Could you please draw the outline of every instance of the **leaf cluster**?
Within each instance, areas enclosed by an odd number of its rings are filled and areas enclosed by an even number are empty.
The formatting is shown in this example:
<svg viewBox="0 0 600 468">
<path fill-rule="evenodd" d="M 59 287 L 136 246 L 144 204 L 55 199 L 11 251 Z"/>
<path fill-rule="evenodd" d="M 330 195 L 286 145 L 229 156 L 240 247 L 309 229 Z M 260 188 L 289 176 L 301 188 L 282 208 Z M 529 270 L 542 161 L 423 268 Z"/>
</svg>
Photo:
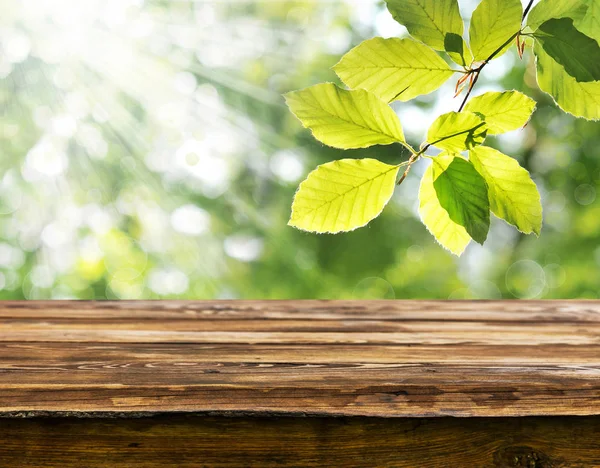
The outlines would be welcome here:
<svg viewBox="0 0 600 468">
<path fill-rule="evenodd" d="M 321 143 L 340 149 L 365 148 L 374 145 L 401 144 L 412 154 L 407 161 L 392 165 L 373 159 L 344 159 L 319 166 L 300 185 L 293 202 L 290 225 L 303 230 L 321 233 L 335 233 L 354 230 L 367 224 L 380 214 L 393 195 L 395 187 L 404 180 L 413 164 L 425 158 L 431 161 L 422 178 L 419 191 L 419 211 L 423 223 L 441 245 L 459 256 L 472 239 L 483 245 L 488 235 L 491 212 L 524 233 L 541 234 L 542 208 L 538 190 L 529 173 L 513 158 L 483 144 L 487 136 L 518 130 L 528 122 L 537 104 L 519 91 L 489 92 L 470 99 L 470 95 L 484 67 L 515 44 L 521 57 L 526 44 L 532 41 L 537 67 L 537 78 L 540 89 L 548 93 L 563 110 L 578 117 L 594 120 L 600 117 L 600 0 L 543 0 L 529 12 L 532 1 L 524 11 L 520 0 L 482 0 L 473 13 L 466 42 L 457 0 L 387 0 L 387 6 L 395 20 L 406 27 L 411 37 L 386 39 L 377 37 L 363 42 L 345 54 L 333 68 L 348 90 L 331 83 L 324 83 L 286 94 L 287 106 Z M 389 104 L 395 101 L 404 102 L 432 92 L 457 74 L 457 94 L 468 88 L 458 111 L 445 113 L 433 121 L 422 144 L 416 149 L 406 141 L 399 118 Z M 440 150 L 435 157 L 426 153 L 432 146 Z"/>
</svg>

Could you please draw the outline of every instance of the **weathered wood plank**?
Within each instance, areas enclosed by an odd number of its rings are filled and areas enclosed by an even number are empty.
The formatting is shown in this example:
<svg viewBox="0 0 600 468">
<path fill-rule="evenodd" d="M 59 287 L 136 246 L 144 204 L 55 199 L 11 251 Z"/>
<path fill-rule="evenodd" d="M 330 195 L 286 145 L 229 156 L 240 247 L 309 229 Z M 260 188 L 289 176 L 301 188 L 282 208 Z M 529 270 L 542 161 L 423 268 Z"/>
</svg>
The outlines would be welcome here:
<svg viewBox="0 0 600 468">
<path fill-rule="evenodd" d="M 84 412 L 178 412 L 267 413 L 396 417 L 477 416 L 600 415 L 600 301 L 466 302 L 408 301 L 258 301 L 162 302 L 0 302 L 0 415 Z"/>
<path fill-rule="evenodd" d="M 157 365 L 161 363 L 239 363 L 242 367 L 248 363 L 287 363 L 291 365 L 329 364 L 388 364 L 392 366 L 399 364 L 461 364 L 473 362 L 473 356 L 477 357 L 475 365 L 487 366 L 497 364 L 530 366 L 544 364 L 560 365 L 576 363 L 587 367 L 600 365 L 600 345 L 581 346 L 556 344 L 542 345 L 517 345 L 505 346 L 499 345 L 455 344 L 433 345 L 372 345 L 336 344 L 324 346 L 305 344 L 283 344 L 276 346 L 264 344 L 135 343 L 90 343 L 50 342 L 0 343 L 0 362 L 9 366 L 34 365 L 40 361 L 52 366 L 73 365 L 122 366 L 133 367 Z"/>
<path fill-rule="evenodd" d="M 363 301 L 343 301 L 306 300 L 302 301 L 104 301 L 100 302 L 86 301 L 0 301 L 0 318 L 36 318 L 45 320 L 50 318 L 111 319 L 188 319 L 209 318 L 215 320 L 227 320 L 234 319 L 253 320 L 271 318 L 284 320 L 305 318 L 311 320 L 344 319 L 363 320 L 384 319 L 405 321 L 416 320 L 475 322 L 498 321 L 537 322 L 600 322 L 600 301 L 585 300 L 577 301 L 562 300 L 544 301 L 387 301 L 383 300 Z"/>
<path fill-rule="evenodd" d="M 64 418 L 0 419 L 0 466 L 26 468 L 61 468 L 69 466 L 92 468 L 110 467 L 147 468 L 176 466 L 180 468 L 307 467 L 379 468 L 518 467 L 554 468 L 600 466 L 600 417 L 459 419 L 453 418 L 415 419 L 328 418 L 242 418 L 179 416 L 162 416 L 150 418 L 110 420 Z"/>
</svg>

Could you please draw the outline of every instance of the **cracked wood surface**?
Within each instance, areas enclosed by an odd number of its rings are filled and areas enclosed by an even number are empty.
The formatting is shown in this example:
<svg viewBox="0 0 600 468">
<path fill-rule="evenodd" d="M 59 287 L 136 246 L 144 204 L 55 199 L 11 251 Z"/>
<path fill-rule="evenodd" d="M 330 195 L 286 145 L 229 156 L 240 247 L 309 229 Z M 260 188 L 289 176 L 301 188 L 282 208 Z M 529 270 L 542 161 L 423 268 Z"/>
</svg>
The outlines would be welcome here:
<svg viewBox="0 0 600 468">
<path fill-rule="evenodd" d="M 268 301 L 126 302 L 0 302 L 0 416 L 112 414 L 127 415 L 184 412 L 203 414 L 362 416 L 382 417 L 600 415 L 600 301 L 510 301 L 488 302 L 380 301 Z"/>
</svg>

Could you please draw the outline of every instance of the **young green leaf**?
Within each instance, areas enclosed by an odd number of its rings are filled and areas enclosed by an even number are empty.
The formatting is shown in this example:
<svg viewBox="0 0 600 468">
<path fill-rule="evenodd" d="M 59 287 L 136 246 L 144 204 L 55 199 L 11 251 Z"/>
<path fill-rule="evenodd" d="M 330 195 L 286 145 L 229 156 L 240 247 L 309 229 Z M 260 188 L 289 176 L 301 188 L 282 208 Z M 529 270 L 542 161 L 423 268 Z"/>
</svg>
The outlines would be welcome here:
<svg viewBox="0 0 600 468">
<path fill-rule="evenodd" d="M 424 44 L 408 38 L 404 39 L 393 38 L 387 39 L 376 37 L 360 44 L 347 53 L 333 69 L 345 84 L 352 88 L 361 88 L 371 92 L 387 102 L 395 100 L 407 101 L 417 96 L 430 93 L 439 87 L 455 73 L 446 62 L 433 50 Z"/>
<path fill-rule="evenodd" d="M 536 43 L 534 47 L 534 52 L 536 56 L 537 70 L 537 82 L 541 90 L 551 95 L 559 107 L 565 111 L 577 117 L 581 117 L 590 120 L 596 120 L 600 119 L 600 81 L 590 82 L 577 82 L 575 78 L 566 73 L 565 68 L 556 62 L 544 51 L 540 45 Z"/>
<path fill-rule="evenodd" d="M 580 82 L 587 82 L 600 80 L 600 47 L 596 41 L 578 31 L 573 25 L 573 20 L 569 18 L 548 20 L 540 26 L 534 36 L 541 45 L 545 52 L 564 68 L 566 72 Z"/>
<path fill-rule="evenodd" d="M 511 38 L 514 38 L 521 27 L 521 21 L 523 12 L 522 5 L 520 0 L 482 0 L 473 13 L 470 25 L 470 45 L 475 61 L 484 61 L 500 48 L 503 47 L 501 51 L 496 54 L 495 57 L 502 55 L 512 44 Z"/>
<path fill-rule="evenodd" d="M 564 18 L 562 17 L 580 18 L 584 16 L 587 6 L 582 0 L 542 0 L 532 8 L 527 17 L 527 26 L 531 28 L 534 32 L 543 23 L 548 20 L 554 18 Z"/>
<path fill-rule="evenodd" d="M 392 195 L 394 190 L 399 166 L 392 166 L 373 159 L 345 159 L 324 164 L 315 169 L 300 185 L 293 202 L 291 219 L 288 224 L 302 230 L 321 233 L 335 233 L 354 230 L 365 225 L 380 214 Z"/>
<path fill-rule="evenodd" d="M 536 106 L 535 101 L 527 96 L 517 91 L 508 91 L 504 92 L 488 92 L 471 99 L 465 107 L 465 110 L 476 113 L 482 116 L 485 120 L 488 131 L 488 134 L 500 134 L 515 130 L 524 126 L 529 120 Z"/>
<path fill-rule="evenodd" d="M 487 237 L 490 222 L 489 205 L 486 182 L 469 162 L 459 156 L 443 153 L 433 159 L 432 164 L 427 168 L 421 183 L 419 195 L 420 202 L 419 213 L 424 224 L 441 245 L 456 255 L 460 255 L 465 249 L 471 238 L 480 243 L 484 242 Z"/>
<path fill-rule="evenodd" d="M 471 238 L 464 227 L 460 224 L 452 220 L 447 210 L 443 208 L 441 204 L 434 186 L 434 167 L 432 163 L 426 170 L 421 181 L 419 193 L 419 213 L 422 221 L 428 230 L 442 246 L 457 256 L 461 255 L 471 240 Z"/>
<path fill-rule="evenodd" d="M 311 129 L 315 138 L 327 145 L 342 149 L 363 148 L 378 144 L 384 145 L 405 141 L 404 135 L 399 119 L 395 113 L 389 106 L 374 95 L 364 90 L 344 90 L 331 83 L 323 83 L 301 90 L 287 93 L 285 97 L 287 105 L 304 126 Z"/>
<path fill-rule="evenodd" d="M 600 0 L 541 0 L 531 11 L 528 17 L 527 22 L 528 27 L 535 31 L 545 22 L 551 19 L 560 18 L 569 18 L 573 19 L 573 25 L 577 30 L 600 43 Z"/>
<path fill-rule="evenodd" d="M 520 231 L 527 234 L 533 232 L 539 236 L 542 225 L 542 207 L 539 193 L 527 170 L 521 167 L 516 160 L 490 147 L 480 146 L 469 151 L 469 159 L 477 171 L 486 181 L 488 188 L 489 201 L 491 210 L 495 215 L 513 225 Z"/>
<path fill-rule="evenodd" d="M 473 147 L 482 144 L 485 139 L 487 132 L 486 124 L 483 118 L 472 112 L 449 112 L 438 117 L 428 130 L 427 141 L 428 143 L 441 149 L 453 152 L 459 152 Z"/>
<path fill-rule="evenodd" d="M 457 0 L 386 0 L 388 9 L 396 21 L 405 26 L 411 36 L 437 50 L 447 52 L 455 62 L 461 65 L 469 65 L 472 58 L 471 53 L 463 39 L 464 24 L 460 14 Z"/>
<path fill-rule="evenodd" d="M 581 18 L 573 18 L 575 27 L 584 34 L 594 39 L 600 43 L 600 0 L 581 0 L 589 6 Z"/>
</svg>

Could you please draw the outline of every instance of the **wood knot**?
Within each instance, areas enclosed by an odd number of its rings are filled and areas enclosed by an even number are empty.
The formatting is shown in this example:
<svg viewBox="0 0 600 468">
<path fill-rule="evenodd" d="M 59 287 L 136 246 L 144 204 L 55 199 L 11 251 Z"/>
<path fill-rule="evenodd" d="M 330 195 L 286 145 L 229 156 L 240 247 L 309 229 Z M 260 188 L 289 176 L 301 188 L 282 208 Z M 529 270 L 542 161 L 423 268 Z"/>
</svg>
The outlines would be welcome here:
<svg viewBox="0 0 600 468">
<path fill-rule="evenodd" d="M 552 461 L 548 456 L 538 450 L 525 446 L 512 446 L 510 447 L 506 447 L 495 453 L 494 458 L 495 466 L 502 467 L 529 468 L 553 468 L 559 466 Z"/>
</svg>

